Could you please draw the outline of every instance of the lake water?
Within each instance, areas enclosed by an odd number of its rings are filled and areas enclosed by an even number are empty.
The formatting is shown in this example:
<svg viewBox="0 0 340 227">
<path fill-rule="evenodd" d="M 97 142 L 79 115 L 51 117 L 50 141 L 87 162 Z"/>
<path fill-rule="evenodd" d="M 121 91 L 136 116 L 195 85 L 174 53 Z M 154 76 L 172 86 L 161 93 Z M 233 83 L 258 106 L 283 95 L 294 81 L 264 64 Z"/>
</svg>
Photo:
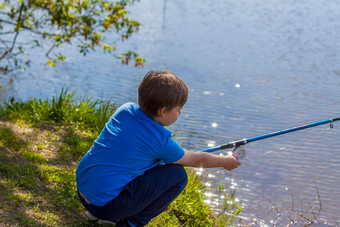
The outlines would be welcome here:
<svg viewBox="0 0 340 227">
<path fill-rule="evenodd" d="M 175 0 L 171 1 L 143 0 L 130 7 L 133 18 L 140 20 L 143 25 L 138 33 L 125 43 L 124 47 L 133 49 L 147 59 L 144 68 L 120 65 L 119 61 L 99 50 L 85 58 L 68 46 L 64 49 L 68 61 L 53 68 L 39 64 L 43 61 L 38 49 L 30 56 L 35 62 L 27 72 L 18 72 L 8 77 L 0 77 L 2 99 L 12 95 L 24 99 L 31 97 L 51 97 L 63 86 L 68 86 L 79 95 L 87 95 L 96 99 L 112 100 L 118 104 L 137 100 L 136 90 L 141 79 L 149 70 L 167 68 L 183 79 L 190 88 L 189 100 L 183 109 L 180 119 L 171 129 L 181 131 L 179 140 L 186 149 L 199 150 L 238 139 L 247 138 L 311 122 L 340 117 L 340 2 L 335 0 L 284 0 L 221 0 L 211 1 Z M 236 223 L 262 226 L 289 225 L 292 220 L 307 224 L 309 219 L 323 224 L 340 225 L 340 122 L 336 122 L 333 129 L 325 125 L 279 136 L 246 145 L 247 157 L 242 166 L 231 172 L 219 169 L 197 170 L 198 174 L 204 175 L 208 191 L 207 202 L 218 212 L 220 207 L 215 189 L 222 184 L 229 191 L 236 190 L 237 199 L 244 208 Z"/>
</svg>

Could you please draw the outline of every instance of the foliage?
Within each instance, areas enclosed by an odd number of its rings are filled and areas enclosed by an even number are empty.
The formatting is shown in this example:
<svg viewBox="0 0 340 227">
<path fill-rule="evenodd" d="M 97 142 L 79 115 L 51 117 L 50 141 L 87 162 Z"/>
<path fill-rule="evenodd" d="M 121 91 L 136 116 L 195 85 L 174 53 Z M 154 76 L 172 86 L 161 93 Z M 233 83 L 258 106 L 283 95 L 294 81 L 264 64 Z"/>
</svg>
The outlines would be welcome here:
<svg viewBox="0 0 340 227">
<path fill-rule="evenodd" d="M 17 100 L 12 97 L 0 107 L 0 115 L 5 116 L 11 119 L 22 119 L 30 123 L 42 122 L 51 122 L 60 123 L 60 122 L 76 124 L 80 124 L 94 130 L 99 131 L 103 128 L 105 124 L 116 109 L 116 105 L 108 101 L 92 101 L 85 98 L 78 99 L 74 97 L 75 92 L 69 94 L 68 89 L 62 89 L 60 93 L 55 96 L 50 100 L 46 99 L 38 99 L 34 98 L 27 101 Z"/>
<path fill-rule="evenodd" d="M 183 192 L 179 195 L 173 203 L 171 203 L 166 212 L 165 212 L 160 216 L 155 218 L 149 225 L 152 226 L 202 226 L 214 226 L 214 220 L 210 213 L 211 213 L 209 206 L 203 202 L 204 197 L 202 193 L 203 187 L 202 183 L 197 179 L 192 170 L 187 169 L 189 180 L 187 185 Z"/>
<path fill-rule="evenodd" d="M 243 209 L 235 199 L 235 195 L 221 190 L 225 197 L 221 199 L 223 204 L 222 209 L 219 215 L 214 214 L 210 209 L 210 208 L 204 201 L 204 187 L 201 181 L 197 177 L 192 169 L 186 167 L 189 179 L 188 184 L 184 190 L 168 208 L 166 212 L 162 213 L 162 215 L 153 219 L 149 225 L 152 226 L 200 226 L 234 226 L 234 219 Z"/>
<path fill-rule="evenodd" d="M 223 202 L 223 207 L 218 216 L 218 226 L 234 226 L 234 218 L 239 214 L 242 212 L 243 208 L 236 199 L 235 196 L 235 191 L 232 193 L 225 190 L 223 185 L 220 185 L 219 190 L 220 199 L 221 198 L 223 198 L 222 204 Z"/>
<path fill-rule="evenodd" d="M 61 45 L 75 43 L 82 54 L 86 55 L 97 46 L 101 47 L 105 52 L 115 55 L 116 46 L 118 42 L 126 40 L 134 33 L 138 31 L 140 24 L 139 22 L 130 18 L 129 13 L 126 8 L 129 4 L 133 4 L 135 0 L 119 0 L 115 1 L 107 0 L 1 0 L 0 3 L 0 63 L 7 59 L 7 64 L 1 69 L 5 71 L 14 68 L 23 68 L 22 60 L 18 56 L 25 54 L 32 48 L 49 45 L 46 55 L 47 61 L 49 65 L 54 66 L 57 62 L 65 60 L 65 56 L 61 53 L 56 51 Z M 127 51 L 119 56 L 126 65 L 134 57 L 136 66 L 142 66 L 144 61 L 138 54 L 132 51 Z M 24 62 L 29 65 L 31 61 Z M 50 56 L 53 50 L 54 56 Z"/>
<path fill-rule="evenodd" d="M 0 222 L 8 225 L 29 226 L 97 226 L 96 223 L 88 221 L 84 214 L 85 212 L 77 196 L 75 178 L 75 170 L 78 162 L 91 146 L 106 122 L 116 108 L 114 104 L 107 102 L 92 102 L 84 98 L 76 99 L 74 93 L 69 93 L 67 89 L 62 89 L 60 93 L 50 99 L 31 99 L 25 102 L 12 98 L 0 106 L 0 192 Z M 234 202 L 231 196 L 225 201 L 227 205 L 221 215 L 217 216 L 212 213 L 208 205 L 204 204 L 204 188 L 191 169 L 187 169 L 189 178 L 188 185 L 178 198 L 169 206 L 167 210 L 153 220 L 148 226 L 220 226 L 233 225 L 233 219 L 242 209 Z"/>
</svg>

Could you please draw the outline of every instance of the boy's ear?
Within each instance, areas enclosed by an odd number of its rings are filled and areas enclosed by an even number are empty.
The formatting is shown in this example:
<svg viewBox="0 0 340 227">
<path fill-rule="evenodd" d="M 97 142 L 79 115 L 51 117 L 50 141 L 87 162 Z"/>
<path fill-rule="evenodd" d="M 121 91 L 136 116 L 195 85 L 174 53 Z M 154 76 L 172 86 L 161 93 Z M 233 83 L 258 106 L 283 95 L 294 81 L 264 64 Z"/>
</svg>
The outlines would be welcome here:
<svg viewBox="0 0 340 227">
<path fill-rule="evenodd" d="M 166 107 L 161 107 L 163 108 L 160 108 L 157 112 L 158 117 L 163 117 L 165 115 L 166 111 Z"/>
</svg>

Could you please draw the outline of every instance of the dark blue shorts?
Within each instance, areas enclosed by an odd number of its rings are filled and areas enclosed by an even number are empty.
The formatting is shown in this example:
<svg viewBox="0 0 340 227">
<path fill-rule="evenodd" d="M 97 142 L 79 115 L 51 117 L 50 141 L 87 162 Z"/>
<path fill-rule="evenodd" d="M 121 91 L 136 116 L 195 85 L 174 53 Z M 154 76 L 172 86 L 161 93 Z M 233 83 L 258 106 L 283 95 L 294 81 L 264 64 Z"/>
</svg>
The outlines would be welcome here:
<svg viewBox="0 0 340 227">
<path fill-rule="evenodd" d="M 187 174 L 183 166 L 174 164 L 168 164 L 166 165 L 159 165 L 147 171 L 142 175 L 129 182 L 123 189 L 118 196 L 103 206 L 96 206 L 92 204 L 89 204 L 79 195 L 81 201 L 84 206 L 91 214 L 99 219 L 123 223 L 130 223 L 137 226 L 145 226 L 150 220 L 158 215 L 167 208 L 170 204 L 184 189 L 188 181 Z"/>
</svg>

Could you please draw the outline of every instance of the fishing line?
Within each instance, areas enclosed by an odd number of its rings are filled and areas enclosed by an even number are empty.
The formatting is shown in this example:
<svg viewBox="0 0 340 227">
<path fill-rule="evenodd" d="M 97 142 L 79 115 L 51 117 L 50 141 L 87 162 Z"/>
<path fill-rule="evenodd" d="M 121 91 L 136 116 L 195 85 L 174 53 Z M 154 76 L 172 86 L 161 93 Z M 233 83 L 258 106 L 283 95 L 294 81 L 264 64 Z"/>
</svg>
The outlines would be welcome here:
<svg viewBox="0 0 340 227">
<path fill-rule="evenodd" d="M 246 151 L 243 147 L 245 144 L 256 141 L 276 136 L 296 131 L 301 130 L 308 128 L 313 127 L 320 125 L 329 123 L 330 124 L 330 128 L 333 128 L 333 122 L 338 121 L 340 120 L 340 116 L 339 118 L 333 118 L 325 120 L 302 125 L 270 133 L 262 135 L 244 139 L 233 141 L 211 148 L 199 151 L 197 152 L 212 152 L 229 148 L 234 148 L 233 151 L 233 156 L 237 157 L 239 160 L 243 160 L 246 156 Z"/>
</svg>

